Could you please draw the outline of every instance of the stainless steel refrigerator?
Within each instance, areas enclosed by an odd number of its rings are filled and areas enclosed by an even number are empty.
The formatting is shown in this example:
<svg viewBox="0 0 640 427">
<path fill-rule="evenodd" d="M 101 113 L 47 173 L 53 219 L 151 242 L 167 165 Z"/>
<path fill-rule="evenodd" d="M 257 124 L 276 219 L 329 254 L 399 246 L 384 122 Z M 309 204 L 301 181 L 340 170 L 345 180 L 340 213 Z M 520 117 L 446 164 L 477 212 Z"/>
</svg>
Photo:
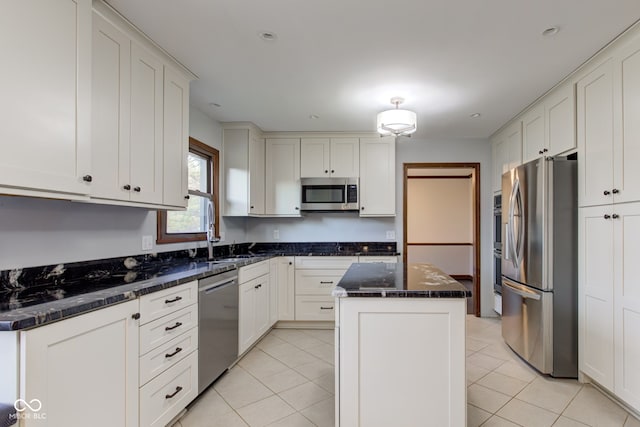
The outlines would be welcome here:
<svg viewBox="0 0 640 427">
<path fill-rule="evenodd" d="M 502 335 L 506 343 L 527 362 L 541 372 L 556 377 L 577 377 L 578 340 L 577 321 L 577 162 L 563 157 L 538 159 L 513 169 L 502 176 L 503 207 L 502 212 L 503 241 L 502 262 Z"/>
</svg>

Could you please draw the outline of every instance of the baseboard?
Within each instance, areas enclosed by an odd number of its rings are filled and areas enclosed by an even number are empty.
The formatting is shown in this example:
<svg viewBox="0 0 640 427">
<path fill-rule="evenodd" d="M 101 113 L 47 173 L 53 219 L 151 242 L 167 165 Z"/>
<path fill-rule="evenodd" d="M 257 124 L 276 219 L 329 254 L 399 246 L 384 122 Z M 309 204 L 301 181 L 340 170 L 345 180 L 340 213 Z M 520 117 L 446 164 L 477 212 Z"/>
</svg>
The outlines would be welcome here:
<svg viewBox="0 0 640 427">
<path fill-rule="evenodd" d="M 335 322 L 331 321 L 279 321 L 275 324 L 274 328 L 279 329 L 320 329 L 331 330 L 335 329 Z"/>
<path fill-rule="evenodd" d="M 601 385 L 586 374 L 579 370 L 578 378 L 581 383 L 586 383 L 590 384 L 608 398 L 633 416 L 640 421 L 640 412 L 626 403 L 617 396 Z"/>
</svg>

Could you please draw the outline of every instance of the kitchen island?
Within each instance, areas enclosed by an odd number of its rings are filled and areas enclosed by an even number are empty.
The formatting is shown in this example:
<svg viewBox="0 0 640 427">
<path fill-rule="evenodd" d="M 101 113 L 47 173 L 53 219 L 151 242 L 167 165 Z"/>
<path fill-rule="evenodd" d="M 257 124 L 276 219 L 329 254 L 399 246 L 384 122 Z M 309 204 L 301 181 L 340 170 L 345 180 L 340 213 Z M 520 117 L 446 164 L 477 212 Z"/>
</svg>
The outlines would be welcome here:
<svg viewBox="0 0 640 427">
<path fill-rule="evenodd" d="M 351 266 L 333 292 L 336 302 L 336 426 L 348 427 L 429 426 L 466 426 L 465 333 L 466 298 L 471 294 L 461 284 L 430 264 L 412 264 L 358 263 Z"/>
</svg>

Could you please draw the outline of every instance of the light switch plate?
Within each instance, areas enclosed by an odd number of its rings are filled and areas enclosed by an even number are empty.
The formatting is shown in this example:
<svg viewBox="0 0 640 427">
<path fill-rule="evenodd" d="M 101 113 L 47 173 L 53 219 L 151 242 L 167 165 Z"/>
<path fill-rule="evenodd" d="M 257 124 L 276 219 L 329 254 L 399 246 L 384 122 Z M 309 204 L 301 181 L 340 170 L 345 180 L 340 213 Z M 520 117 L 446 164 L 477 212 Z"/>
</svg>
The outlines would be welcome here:
<svg viewBox="0 0 640 427">
<path fill-rule="evenodd" d="M 152 250 L 153 248 L 153 236 L 149 235 L 145 235 L 143 236 L 142 237 L 142 250 Z"/>
<path fill-rule="evenodd" d="M 278 240 L 280 239 L 279 230 L 280 229 L 274 229 L 273 232 L 273 238 L 274 240 Z"/>
<path fill-rule="evenodd" d="M 386 239 L 391 240 L 395 240 L 396 236 L 395 231 L 393 230 L 390 230 L 386 231 Z"/>
</svg>

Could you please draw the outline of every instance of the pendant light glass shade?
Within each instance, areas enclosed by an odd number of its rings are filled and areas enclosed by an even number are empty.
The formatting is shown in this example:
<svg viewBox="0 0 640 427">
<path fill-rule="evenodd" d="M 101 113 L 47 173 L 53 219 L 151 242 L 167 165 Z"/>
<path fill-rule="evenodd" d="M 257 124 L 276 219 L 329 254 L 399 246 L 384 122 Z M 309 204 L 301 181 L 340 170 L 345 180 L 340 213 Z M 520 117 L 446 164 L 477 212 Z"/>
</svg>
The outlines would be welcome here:
<svg viewBox="0 0 640 427">
<path fill-rule="evenodd" d="M 408 136 L 414 133 L 417 129 L 417 116 L 415 112 L 407 110 L 398 109 L 398 105 L 405 101 L 401 98 L 392 98 L 391 103 L 396 105 L 396 109 L 388 110 L 377 114 L 377 131 L 382 136 L 392 135 L 399 136 Z"/>
</svg>

